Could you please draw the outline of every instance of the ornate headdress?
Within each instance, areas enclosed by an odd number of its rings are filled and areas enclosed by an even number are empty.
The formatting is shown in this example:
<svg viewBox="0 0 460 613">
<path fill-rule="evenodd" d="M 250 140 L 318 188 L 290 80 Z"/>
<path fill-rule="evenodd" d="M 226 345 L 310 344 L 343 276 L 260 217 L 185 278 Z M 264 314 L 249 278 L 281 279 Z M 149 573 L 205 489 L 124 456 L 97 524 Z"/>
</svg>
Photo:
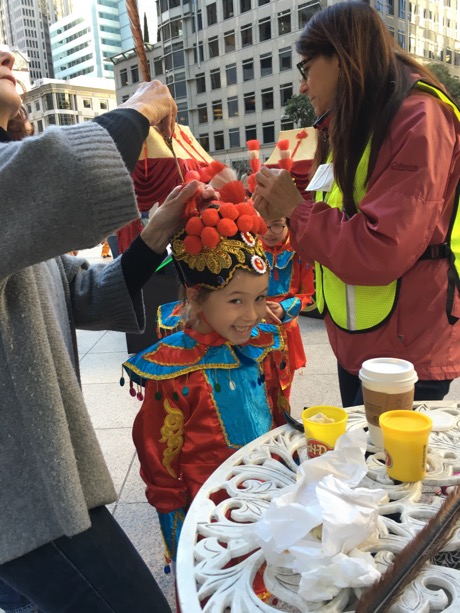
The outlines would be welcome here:
<svg viewBox="0 0 460 613">
<path fill-rule="evenodd" d="M 268 262 L 262 245 L 257 235 L 266 232 L 265 223 L 251 204 L 245 202 L 238 204 L 218 202 L 191 217 L 187 222 L 184 229 L 173 237 L 171 243 L 173 258 L 184 286 L 198 286 L 213 290 L 225 287 L 232 278 L 237 268 L 260 274 L 264 274 L 268 269 Z"/>
</svg>

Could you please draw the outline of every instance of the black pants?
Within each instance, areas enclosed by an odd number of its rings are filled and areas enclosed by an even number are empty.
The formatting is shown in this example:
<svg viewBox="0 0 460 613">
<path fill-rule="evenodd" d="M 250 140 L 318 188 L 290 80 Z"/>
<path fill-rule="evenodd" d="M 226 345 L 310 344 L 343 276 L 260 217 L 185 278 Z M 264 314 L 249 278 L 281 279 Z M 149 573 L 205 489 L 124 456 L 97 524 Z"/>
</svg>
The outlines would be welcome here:
<svg viewBox="0 0 460 613">
<path fill-rule="evenodd" d="M 0 566 L 0 579 L 26 597 L 45 613 L 171 613 L 171 609 L 146 565 L 119 525 L 104 506 L 90 510 L 91 528 L 71 538 L 62 537 Z"/>
<path fill-rule="evenodd" d="M 338 363 L 338 374 L 341 398 L 343 407 L 349 407 L 363 404 L 363 398 L 360 377 L 351 374 Z M 449 391 L 452 380 L 418 380 L 415 385 L 414 400 L 421 401 L 442 400 Z"/>
</svg>

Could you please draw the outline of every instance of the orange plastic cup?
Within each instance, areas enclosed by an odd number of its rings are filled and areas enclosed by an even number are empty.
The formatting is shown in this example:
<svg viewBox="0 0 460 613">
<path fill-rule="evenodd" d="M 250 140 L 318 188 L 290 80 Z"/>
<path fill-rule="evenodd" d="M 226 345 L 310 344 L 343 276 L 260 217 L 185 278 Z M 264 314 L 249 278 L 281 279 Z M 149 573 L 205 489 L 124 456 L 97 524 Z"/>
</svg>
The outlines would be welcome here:
<svg viewBox="0 0 460 613">
<path fill-rule="evenodd" d="M 404 482 L 422 481 L 426 473 L 426 464 L 428 440 L 432 427 L 432 419 L 425 414 L 414 411 L 395 410 L 386 412 L 380 415 L 379 423 L 383 434 L 384 448 L 386 456 L 386 466 L 387 474 L 393 479 Z"/>
<path fill-rule="evenodd" d="M 347 411 L 338 407 L 326 405 L 319 405 L 304 409 L 302 413 L 302 418 L 304 426 L 307 443 L 307 454 L 309 458 L 317 457 L 328 451 L 333 450 L 337 440 L 341 435 L 345 433 L 348 416 Z M 316 414 L 322 414 L 335 421 L 328 423 L 322 423 L 310 420 Z"/>
</svg>

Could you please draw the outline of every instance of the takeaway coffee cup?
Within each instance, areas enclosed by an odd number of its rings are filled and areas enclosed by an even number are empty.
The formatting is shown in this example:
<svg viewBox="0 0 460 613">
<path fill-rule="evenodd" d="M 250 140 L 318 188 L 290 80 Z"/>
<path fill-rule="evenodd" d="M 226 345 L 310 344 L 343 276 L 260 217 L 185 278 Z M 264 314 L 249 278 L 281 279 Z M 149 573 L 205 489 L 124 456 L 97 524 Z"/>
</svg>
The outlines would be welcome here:
<svg viewBox="0 0 460 613">
<path fill-rule="evenodd" d="M 362 383 L 363 394 L 366 417 L 368 424 L 370 440 L 375 446 L 383 448 L 383 438 L 379 422 L 379 418 L 381 414 L 391 410 L 413 410 L 414 390 L 415 382 L 419 379 L 412 363 L 401 359 L 384 357 L 365 360 L 359 372 L 359 377 Z"/>
</svg>

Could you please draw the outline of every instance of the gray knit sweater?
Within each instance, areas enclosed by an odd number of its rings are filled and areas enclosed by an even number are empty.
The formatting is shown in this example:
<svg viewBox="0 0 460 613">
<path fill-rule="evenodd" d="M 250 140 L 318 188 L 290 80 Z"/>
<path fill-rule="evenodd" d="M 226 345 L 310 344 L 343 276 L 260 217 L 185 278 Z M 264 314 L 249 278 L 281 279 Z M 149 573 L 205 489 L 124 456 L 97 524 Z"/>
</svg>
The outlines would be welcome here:
<svg viewBox="0 0 460 613">
<path fill-rule="evenodd" d="M 0 534 L 0 563 L 16 558 L 62 535 L 72 536 L 90 527 L 88 509 L 114 501 L 116 495 L 86 409 L 79 383 L 75 328 L 138 331 L 143 325 L 143 308 L 140 296 L 137 303 L 131 300 L 124 281 L 119 259 L 108 265 L 88 266 L 82 259 L 59 255 L 70 250 L 92 247 L 109 234 L 138 215 L 130 177 L 113 141 L 103 128 L 93 122 L 61 129 L 50 128 L 40 136 L 13 143 L 0 144 Z"/>
</svg>

